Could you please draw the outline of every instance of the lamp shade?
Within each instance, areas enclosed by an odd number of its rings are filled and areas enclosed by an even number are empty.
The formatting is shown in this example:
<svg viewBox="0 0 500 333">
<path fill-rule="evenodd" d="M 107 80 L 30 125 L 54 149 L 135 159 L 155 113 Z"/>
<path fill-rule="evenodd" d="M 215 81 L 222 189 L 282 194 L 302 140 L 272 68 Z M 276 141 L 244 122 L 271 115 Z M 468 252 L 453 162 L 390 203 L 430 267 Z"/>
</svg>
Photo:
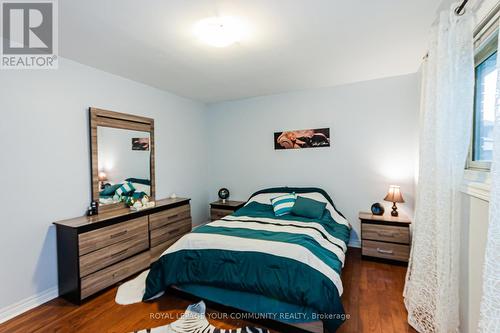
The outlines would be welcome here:
<svg viewBox="0 0 500 333">
<path fill-rule="evenodd" d="M 387 194 L 384 199 L 385 201 L 402 203 L 405 202 L 400 191 L 400 186 L 392 185 L 391 185 Z"/>
<path fill-rule="evenodd" d="M 107 176 L 105 172 L 102 171 L 98 173 L 98 180 L 101 181 L 107 181 Z"/>
</svg>

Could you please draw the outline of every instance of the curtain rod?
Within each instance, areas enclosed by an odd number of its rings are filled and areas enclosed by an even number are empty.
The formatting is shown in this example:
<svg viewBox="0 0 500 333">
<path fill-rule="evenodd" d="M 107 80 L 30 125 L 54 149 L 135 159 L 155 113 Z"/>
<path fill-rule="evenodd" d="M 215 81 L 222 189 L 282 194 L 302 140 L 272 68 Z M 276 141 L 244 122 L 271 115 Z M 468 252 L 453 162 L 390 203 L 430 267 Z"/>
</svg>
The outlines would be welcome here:
<svg viewBox="0 0 500 333">
<path fill-rule="evenodd" d="M 465 12 L 465 8 L 466 4 L 470 1 L 468 0 L 463 0 L 463 2 L 455 9 L 455 13 L 458 15 L 463 15 Z"/>
</svg>

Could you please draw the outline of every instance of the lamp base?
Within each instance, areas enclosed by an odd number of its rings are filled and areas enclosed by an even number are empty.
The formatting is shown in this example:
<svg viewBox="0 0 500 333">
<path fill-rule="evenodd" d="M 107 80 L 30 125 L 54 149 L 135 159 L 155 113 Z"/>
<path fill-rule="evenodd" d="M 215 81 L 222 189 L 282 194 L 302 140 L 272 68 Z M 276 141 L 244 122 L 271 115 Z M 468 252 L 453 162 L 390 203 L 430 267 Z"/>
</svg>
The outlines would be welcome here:
<svg viewBox="0 0 500 333">
<path fill-rule="evenodd" d="M 395 202 L 393 202 L 392 210 L 391 212 L 391 216 L 397 217 L 398 215 L 397 207 Z"/>
</svg>

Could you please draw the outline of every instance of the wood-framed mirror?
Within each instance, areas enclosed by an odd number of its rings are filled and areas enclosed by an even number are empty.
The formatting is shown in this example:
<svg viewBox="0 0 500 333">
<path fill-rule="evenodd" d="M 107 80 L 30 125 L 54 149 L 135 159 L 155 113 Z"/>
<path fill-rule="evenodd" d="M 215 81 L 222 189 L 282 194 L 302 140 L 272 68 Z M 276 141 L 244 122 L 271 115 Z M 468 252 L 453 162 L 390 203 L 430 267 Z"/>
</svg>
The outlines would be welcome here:
<svg viewBox="0 0 500 333">
<path fill-rule="evenodd" d="M 126 207 L 126 201 L 130 198 L 141 198 L 146 196 L 151 200 L 155 201 L 154 119 L 90 107 L 89 114 L 91 157 L 91 176 L 92 200 L 99 203 L 99 211 L 104 211 Z"/>
</svg>

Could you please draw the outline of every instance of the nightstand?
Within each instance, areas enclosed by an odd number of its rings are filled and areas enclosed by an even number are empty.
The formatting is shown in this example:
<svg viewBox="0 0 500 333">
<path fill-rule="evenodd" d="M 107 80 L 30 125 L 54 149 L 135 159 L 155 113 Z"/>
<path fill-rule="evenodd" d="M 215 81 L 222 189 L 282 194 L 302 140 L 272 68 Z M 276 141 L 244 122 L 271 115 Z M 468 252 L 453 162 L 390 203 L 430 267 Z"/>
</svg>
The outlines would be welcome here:
<svg viewBox="0 0 500 333">
<path fill-rule="evenodd" d="M 391 260 L 399 262 L 408 262 L 411 242 L 410 228 L 411 220 L 404 216 L 393 217 L 389 214 L 381 216 L 360 212 L 359 217 L 361 224 L 362 254 L 363 258 L 375 258 Z"/>
<path fill-rule="evenodd" d="M 210 205 L 211 211 L 210 209 L 211 221 L 213 221 L 218 220 L 226 216 L 231 214 L 238 209 L 244 206 L 245 202 L 241 201 L 226 200 L 224 204 L 221 199 L 220 201 L 212 202 Z"/>
</svg>

